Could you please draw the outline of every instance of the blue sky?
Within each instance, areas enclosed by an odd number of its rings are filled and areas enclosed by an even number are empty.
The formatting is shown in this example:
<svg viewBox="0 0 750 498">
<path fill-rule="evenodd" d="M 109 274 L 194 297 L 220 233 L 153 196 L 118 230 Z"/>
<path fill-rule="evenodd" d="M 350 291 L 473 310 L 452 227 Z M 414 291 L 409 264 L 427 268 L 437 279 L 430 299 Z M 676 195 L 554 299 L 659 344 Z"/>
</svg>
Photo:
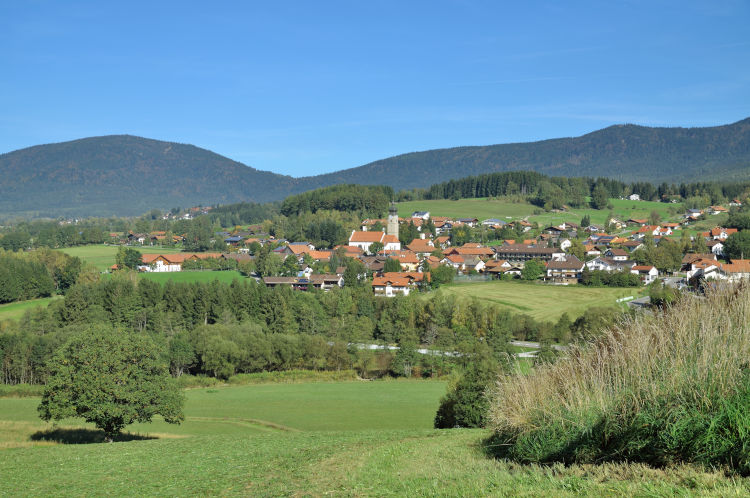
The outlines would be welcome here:
<svg viewBox="0 0 750 498">
<path fill-rule="evenodd" d="M 623 2 L 495 2 L 451 1 L 393 2 L 53 2 L 1 2 L 0 7 L 0 153 L 38 144 L 92 136 L 123 133 L 198 145 L 257 168 L 295 176 L 317 174 L 355 166 L 400 153 L 445 147 L 527 141 L 579 135 L 620 122 L 657 126 L 714 126 L 750 117 L 750 2 L 631 1 Z"/>
</svg>

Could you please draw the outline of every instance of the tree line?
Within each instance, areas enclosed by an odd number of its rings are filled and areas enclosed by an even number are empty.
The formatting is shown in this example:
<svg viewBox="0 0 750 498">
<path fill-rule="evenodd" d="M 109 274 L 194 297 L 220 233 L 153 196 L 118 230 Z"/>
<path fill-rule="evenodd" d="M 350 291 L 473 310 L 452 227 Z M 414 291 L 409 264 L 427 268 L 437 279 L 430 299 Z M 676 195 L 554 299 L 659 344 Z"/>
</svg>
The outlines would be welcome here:
<svg viewBox="0 0 750 498">
<path fill-rule="evenodd" d="M 509 338 L 561 342 L 581 337 L 598 328 L 602 316 L 590 313 L 572 322 L 565 316 L 556 322 L 542 322 L 525 315 L 516 314 L 479 301 L 440 292 L 392 298 L 375 297 L 369 287 L 360 282 L 329 292 L 314 291 L 302 292 L 283 287 L 269 288 L 250 279 L 236 280 L 232 283 L 166 283 L 162 285 L 127 272 L 120 272 L 110 278 L 76 284 L 68 289 L 63 299 L 53 301 L 48 307 L 30 310 L 17 322 L 7 321 L 0 324 L 0 364 L 3 383 L 43 383 L 47 375 L 46 362 L 57 348 L 78 331 L 100 325 L 119 330 L 148 334 L 165 352 L 165 359 L 174 375 L 189 373 L 225 378 L 237 373 L 279 370 L 296 368 L 327 369 L 360 368 L 369 375 L 430 375 L 443 373 L 457 364 L 464 365 L 477 348 L 486 346 L 498 358 L 507 356 Z M 399 344 L 399 353 L 385 351 L 377 353 L 352 346 L 361 343 Z M 457 351 L 466 354 L 456 357 L 416 354 L 417 344 L 440 351 Z M 615 316 L 621 313 L 613 308 L 602 314 Z"/>
</svg>

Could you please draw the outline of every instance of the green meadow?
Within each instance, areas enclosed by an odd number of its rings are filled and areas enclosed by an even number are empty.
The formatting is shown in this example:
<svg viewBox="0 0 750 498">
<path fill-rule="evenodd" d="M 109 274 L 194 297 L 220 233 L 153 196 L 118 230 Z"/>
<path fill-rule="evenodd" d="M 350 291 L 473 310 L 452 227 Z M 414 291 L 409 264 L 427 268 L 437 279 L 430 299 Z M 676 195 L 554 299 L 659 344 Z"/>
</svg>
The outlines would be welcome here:
<svg viewBox="0 0 750 498">
<path fill-rule="evenodd" d="M 441 381 L 385 381 L 353 382 L 320 382 L 293 384 L 277 383 L 227 387 L 218 387 L 186 390 L 185 422 L 180 425 L 173 425 L 157 420 L 149 424 L 135 424 L 127 427 L 131 433 L 148 436 L 155 435 L 172 438 L 205 435 L 249 435 L 273 432 L 409 429 L 423 429 L 431 427 L 440 396 L 445 392 L 446 383 Z M 39 398 L 0 398 L 0 428 L 0 448 L 37 445 L 32 439 L 33 434 L 51 429 L 52 425 L 38 419 L 36 409 Z M 87 428 L 83 421 L 72 419 L 61 422 L 60 427 Z"/>
<path fill-rule="evenodd" d="M 9 303 L 0 305 L 0 321 L 5 320 L 13 320 L 21 318 L 26 311 L 32 309 L 39 307 L 47 307 L 51 301 L 62 298 L 60 296 L 55 296 L 53 297 L 45 298 Z"/>
<path fill-rule="evenodd" d="M 140 278 L 151 280 L 162 284 L 171 281 L 176 283 L 183 282 L 211 282 L 215 280 L 226 283 L 230 283 L 236 279 L 240 280 L 246 278 L 240 272 L 235 270 L 215 271 L 197 271 L 187 270 L 189 271 L 171 272 L 144 272 L 139 274 Z"/>
<path fill-rule="evenodd" d="M 489 218 L 497 218 L 503 220 L 526 218 L 531 222 L 536 222 L 542 225 L 559 224 L 565 221 L 579 223 L 584 215 L 588 214 L 593 224 L 603 224 L 611 212 L 616 217 L 624 221 L 630 218 L 648 218 L 652 211 L 657 211 L 664 220 L 674 220 L 685 211 L 682 204 L 675 204 L 646 201 L 635 201 L 616 199 L 609 199 L 613 210 L 577 209 L 559 213 L 545 212 L 539 207 L 526 202 L 516 203 L 503 198 L 496 198 L 490 199 L 439 200 L 426 200 L 403 202 L 398 204 L 399 216 L 408 217 L 415 211 L 429 211 L 432 216 L 465 217 L 475 217 L 481 220 Z"/>
<path fill-rule="evenodd" d="M 115 264 L 115 259 L 119 246 L 113 245 L 87 245 L 59 249 L 67 254 L 81 258 L 84 261 L 94 265 L 99 271 L 105 271 Z M 156 246 L 134 246 L 134 248 L 145 254 L 150 253 L 157 253 L 168 254 L 181 252 L 181 248 L 172 248 Z"/>
<path fill-rule="evenodd" d="M 437 381 L 376 381 L 283 385 L 261 385 L 187 391 L 186 422 L 178 427 L 161 423 L 133 426 L 131 434 L 116 443 L 92 443 L 94 434 L 70 420 L 55 428 L 36 419 L 37 399 L 0 399 L 0 496 L 142 495 L 338 496 L 601 496 L 746 495 L 750 490 L 746 480 L 725 477 L 722 472 L 686 466 L 658 470 L 643 465 L 609 464 L 594 466 L 550 466 L 522 465 L 490 458 L 485 444 L 489 431 L 473 429 L 431 430 L 433 415 L 446 383 Z"/>
<path fill-rule="evenodd" d="M 575 319 L 591 306 L 617 306 L 616 300 L 627 296 L 639 297 L 646 289 L 640 288 L 585 287 L 577 285 L 561 286 L 538 283 L 493 280 L 484 282 L 458 283 L 442 287 L 440 291 L 467 297 L 473 297 L 516 313 L 523 313 L 540 320 L 556 320 L 566 311 L 571 319 Z"/>
</svg>

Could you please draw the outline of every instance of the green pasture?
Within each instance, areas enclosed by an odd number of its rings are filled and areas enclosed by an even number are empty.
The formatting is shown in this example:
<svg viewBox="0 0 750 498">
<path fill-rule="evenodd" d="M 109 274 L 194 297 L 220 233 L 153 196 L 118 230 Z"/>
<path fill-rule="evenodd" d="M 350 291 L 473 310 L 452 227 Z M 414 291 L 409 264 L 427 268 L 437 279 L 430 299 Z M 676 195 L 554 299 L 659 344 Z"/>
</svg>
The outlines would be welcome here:
<svg viewBox="0 0 750 498">
<path fill-rule="evenodd" d="M 415 211 L 429 211 L 432 216 L 465 217 L 475 217 L 481 220 L 489 218 L 496 218 L 506 221 L 513 219 L 527 218 L 531 222 L 536 222 L 543 226 L 553 224 L 559 224 L 565 221 L 579 223 L 584 215 L 588 214 L 593 224 L 603 224 L 611 212 L 618 218 L 624 220 L 631 218 L 648 218 L 652 211 L 657 211 L 664 220 L 676 220 L 684 211 L 682 204 L 676 204 L 645 201 L 633 201 L 617 199 L 610 199 L 613 209 L 598 210 L 586 208 L 557 213 L 551 212 L 545 212 L 540 208 L 529 203 L 515 203 L 502 198 L 490 199 L 437 200 L 426 200 L 403 202 L 398 204 L 399 216 L 408 217 Z"/>
<path fill-rule="evenodd" d="M 67 254 L 81 258 L 84 261 L 94 265 L 99 271 L 105 271 L 115 264 L 115 257 L 118 251 L 119 246 L 113 245 L 88 245 L 59 249 Z M 159 253 L 168 254 L 181 252 L 181 248 L 175 248 L 156 246 L 132 246 L 136 249 L 145 254 L 152 253 Z"/>
<path fill-rule="evenodd" d="M 166 437 L 178 437 L 227 434 L 242 435 L 276 432 L 414 429 L 430 428 L 438 405 L 438 400 L 445 393 L 446 383 L 441 381 L 353 381 L 348 382 L 284 384 L 280 383 L 195 389 L 186 390 L 185 422 L 180 425 L 169 425 L 158 419 L 149 424 L 135 424 L 127 428 L 130 432 L 138 434 L 155 434 Z M 50 429 L 53 425 L 42 422 L 36 414 L 39 398 L 0 398 L 0 446 L 26 446 L 33 443 L 29 439 L 34 433 Z M 71 419 L 62 422 L 61 426 L 86 427 L 81 420 Z"/>
<path fill-rule="evenodd" d="M 52 297 L 9 303 L 0 305 L 0 321 L 5 320 L 13 320 L 21 318 L 26 311 L 38 307 L 46 307 L 53 300 L 62 298 L 60 296 L 56 296 Z"/>
<path fill-rule="evenodd" d="M 169 281 L 177 283 L 184 282 L 211 282 L 215 280 L 226 283 L 231 283 L 234 279 L 241 280 L 245 278 L 239 271 L 231 270 L 223 271 L 191 271 L 169 272 L 144 272 L 139 274 L 140 278 L 151 280 L 163 284 Z"/>
<path fill-rule="evenodd" d="M 572 320 L 576 318 L 591 306 L 617 306 L 616 299 L 629 296 L 639 297 L 645 290 L 644 288 L 587 287 L 575 285 L 563 286 L 545 284 L 495 280 L 486 282 L 458 283 L 442 287 L 440 291 L 466 297 L 474 297 L 513 312 L 527 314 L 539 320 L 555 321 L 566 311 Z"/>
<path fill-rule="evenodd" d="M 489 218 L 496 218 L 507 221 L 526 217 L 541 209 L 526 202 L 520 203 L 514 203 L 504 199 L 484 199 L 462 199 L 457 201 L 449 200 L 426 200 L 403 202 L 397 204 L 399 216 L 408 218 L 415 211 L 429 211 L 432 216 L 442 216 L 458 218 L 467 217 L 482 220 Z"/>
</svg>

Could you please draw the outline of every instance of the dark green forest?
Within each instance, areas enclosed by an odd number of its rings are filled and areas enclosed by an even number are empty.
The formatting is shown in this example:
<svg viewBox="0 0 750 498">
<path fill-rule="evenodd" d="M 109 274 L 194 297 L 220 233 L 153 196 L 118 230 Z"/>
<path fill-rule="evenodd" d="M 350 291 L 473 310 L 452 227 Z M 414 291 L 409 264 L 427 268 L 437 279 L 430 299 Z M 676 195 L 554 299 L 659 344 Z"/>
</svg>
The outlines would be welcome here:
<svg viewBox="0 0 750 498">
<path fill-rule="evenodd" d="M 441 293 L 421 294 L 392 298 L 375 297 L 365 281 L 350 279 L 344 288 L 328 292 L 295 292 L 288 288 L 269 288 L 250 279 L 236 280 L 232 283 L 167 283 L 162 285 L 124 271 L 106 279 L 83 281 L 67 289 L 65 297 L 51 303 L 49 307 L 31 310 L 19 321 L 0 322 L 0 363 L 2 384 L 43 383 L 46 375 L 45 362 L 56 349 L 75 333 L 92 326 L 109 326 L 114 334 L 126 330 L 148 334 L 168 352 L 167 360 L 175 377 L 187 372 L 225 378 L 237 373 L 297 369 L 334 370 L 353 368 L 357 362 L 370 361 L 372 371 L 379 369 L 379 375 L 403 375 L 407 372 L 428 376 L 446 373 L 453 365 L 463 366 L 475 351 L 485 350 L 506 363 L 509 338 L 549 341 L 565 341 L 586 336 L 621 313 L 616 309 L 593 309 L 572 323 L 566 315 L 557 323 L 541 322 L 482 303 Z M 368 342 L 399 344 L 402 352 L 388 352 L 376 359 L 371 351 L 358 349 L 351 344 Z M 419 344 L 438 350 L 462 352 L 465 356 L 419 355 L 414 350 Z"/>
</svg>

